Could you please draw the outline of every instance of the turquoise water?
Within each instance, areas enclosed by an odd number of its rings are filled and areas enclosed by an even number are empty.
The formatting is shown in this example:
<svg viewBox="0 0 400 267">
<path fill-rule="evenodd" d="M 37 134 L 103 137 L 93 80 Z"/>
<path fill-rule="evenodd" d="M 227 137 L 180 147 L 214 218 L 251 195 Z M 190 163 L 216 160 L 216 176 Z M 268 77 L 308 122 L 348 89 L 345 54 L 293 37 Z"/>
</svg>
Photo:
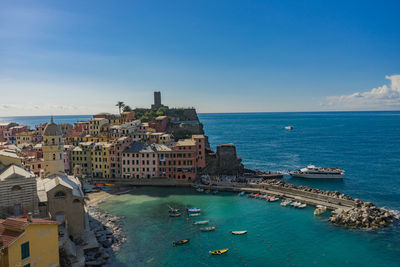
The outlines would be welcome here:
<svg viewBox="0 0 400 267">
<path fill-rule="evenodd" d="M 113 266 L 279 266 L 399 266 L 400 258 L 400 243 L 399 232 L 392 228 L 376 231 L 368 231 L 349 230 L 333 226 L 327 221 L 328 215 L 317 217 L 313 216 L 313 209 L 309 207 L 302 210 L 280 206 L 279 202 L 271 203 L 261 200 L 240 197 L 232 193 L 220 193 L 216 195 L 200 193 L 188 188 L 137 188 L 132 194 L 114 197 L 99 207 L 118 215 L 125 216 L 125 229 L 127 233 L 127 242 L 116 256 Z M 187 206 L 194 206 L 202 208 L 202 216 L 194 219 L 186 217 L 172 218 L 168 217 L 168 206 L 183 208 Z M 194 220 L 210 219 L 210 225 L 216 225 L 215 232 L 200 232 L 199 227 L 192 224 Z M 229 253 L 219 256 L 210 256 L 207 251 L 229 247 Z M 172 246 L 171 242 L 186 238 L 192 239 L 188 244 L 177 247 Z M 234 236 L 228 233 L 232 230 L 249 230 L 248 235 Z"/>
<path fill-rule="evenodd" d="M 190 189 L 164 188 L 142 188 L 129 195 L 115 197 L 101 206 L 107 210 L 126 217 L 125 221 L 128 241 L 118 254 L 114 266 L 220 266 L 224 264 L 235 266 L 300 266 L 316 265 L 323 266 L 400 266 L 400 227 L 398 223 L 392 227 L 377 231 L 368 231 L 349 230 L 333 226 L 326 221 L 328 217 L 314 218 L 311 208 L 300 210 L 280 207 L 279 203 L 267 203 L 223 193 L 216 196 L 197 193 Z M 322 181 L 285 178 L 288 182 L 343 192 L 394 210 L 400 210 L 400 111 L 382 112 L 255 113 L 249 114 L 198 114 L 211 144 L 215 148 L 218 143 L 233 142 L 246 167 L 267 170 L 280 170 L 297 169 L 312 163 L 318 166 L 337 166 L 346 170 L 344 181 Z M 201 233 L 184 218 L 169 218 L 166 213 L 167 204 L 182 207 L 186 205 L 200 206 L 204 211 L 204 217 L 217 224 L 217 231 L 209 233 Z M 224 248 L 231 248 L 226 256 L 208 256 L 208 250 Z M 170 242 L 184 238 L 192 238 L 191 242 L 185 246 L 173 248 Z M 226 232 L 237 229 L 249 230 L 248 236 L 231 236 Z M 41 121 L 42 117 L 30 117 L 23 121 Z M 292 124 L 295 128 L 290 132 L 283 128 Z M 80 118 L 67 117 L 72 122 Z"/>
</svg>

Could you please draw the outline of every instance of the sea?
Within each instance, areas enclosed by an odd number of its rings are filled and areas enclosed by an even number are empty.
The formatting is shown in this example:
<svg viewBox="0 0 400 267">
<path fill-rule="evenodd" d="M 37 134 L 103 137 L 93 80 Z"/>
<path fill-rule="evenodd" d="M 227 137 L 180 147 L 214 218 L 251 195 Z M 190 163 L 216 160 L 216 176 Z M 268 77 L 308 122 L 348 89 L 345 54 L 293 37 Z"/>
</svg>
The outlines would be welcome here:
<svg viewBox="0 0 400 267">
<path fill-rule="evenodd" d="M 98 207 L 122 217 L 127 241 L 113 259 L 112 266 L 325 266 L 400 266 L 400 225 L 398 221 L 388 228 L 376 230 L 363 230 L 347 229 L 329 224 L 329 214 L 313 217 L 313 207 L 298 209 L 280 206 L 279 202 L 271 203 L 223 192 L 212 194 L 201 193 L 189 188 L 159 188 L 143 187 L 134 189 L 133 193 L 112 197 Z M 262 170 L 281 171 L 295 170 L 311 164 L 318 166 L 343 168 L 346 172 L 343 180 L 308 180 L 291 178 L 285 175 L 284 181 L 329 190 L 336 190 L 389 209 L 397 213 L 400 209 L 400 111 L 383 111 L 379 112 L 326 112 L 198 114 L 210 143 L 213 148 L 222 143 L 234 143 L 245 167 Z M 202 209 L 200 217 L 186 217 L 168 218 L 168 207 L 182 208 L 194 206 Z M 48 121 L 50 117 L 15 117 L 11 118 L 0 118 L 0 122 L 10 120 L 33 126 Z M 217 226 L 214 232 L 199 232 L 199 226 L 193 225 L 194 220 L 209 220 L 209 226 Z M 87 120 L 90 116 L 54 116 L 56 123 Z M 229 248 L 228 254 L 213 257 L 208 251 Z M 173 247 L 171 242 L 187 238 L 191 239 L 187 245 Z M 231 230 L 247 230 L 248 234 L 240 236 L 230 235 Z M 287 130 L 283 127 L 292 125 L 294 130 Z"/>
</svg>

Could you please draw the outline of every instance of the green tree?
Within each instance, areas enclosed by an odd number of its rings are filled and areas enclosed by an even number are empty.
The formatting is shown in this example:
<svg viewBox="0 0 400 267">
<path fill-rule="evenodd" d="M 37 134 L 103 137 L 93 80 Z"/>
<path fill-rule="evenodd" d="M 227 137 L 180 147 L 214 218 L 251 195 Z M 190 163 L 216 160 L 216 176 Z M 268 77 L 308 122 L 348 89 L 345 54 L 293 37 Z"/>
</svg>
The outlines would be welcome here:
<svg viewBox="0 0 400 267">
<path fill-rule="evenodd" d="M 123 108 L 123 112 L 128 112 L 132 111 L 131 107 L 129 105 L 125 105 Z"/>
<path fill-rule="evenodd" d="M 125 106 L 124 102 L 120 101 L 118 101 L 116 105 L 117 106 L 119 110 L 119 114 L 121 114 L 121 109 Z"/>
</svg>

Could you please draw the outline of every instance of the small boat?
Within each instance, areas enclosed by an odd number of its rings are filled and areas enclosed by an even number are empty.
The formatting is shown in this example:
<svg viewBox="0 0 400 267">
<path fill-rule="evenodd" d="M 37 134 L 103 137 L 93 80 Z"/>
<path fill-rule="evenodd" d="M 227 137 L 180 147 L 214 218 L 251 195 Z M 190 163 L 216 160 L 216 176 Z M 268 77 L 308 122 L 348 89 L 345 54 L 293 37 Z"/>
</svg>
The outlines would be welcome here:
<svg viewBox="0 0 400 267">
<path fill-rule="evenodd" d="M 198 225 L 207 224 L 210 222 L 207 220 L 203 220 L 205 221 L 196 221 L 192 224 Z"/>
<path fill-rule="evenodd" d="M 179 211 L 179 209 L 170 208 L 168 211 L 171 213 L 178 213 Z"/>
<path fill-rule="evenodd" d="M 274 196 L 273 196 L 267 200 L 270 202 L 274 202 L 279 200 L 279 198 Z"/>
<path fill-rule="evenodd" d="M 245 194 L 245 192 L 243 191 L 239 193 L 239 196 L 244 196 Z"/>
<path fill-rule="evenodd" d="M 232 231 L 230 232 L 234 235 L 241 235 L 246 234 L 249 232 L 245 230 L 246 231 Z"/>
<path fill-rule="evenodd" d="M 199 208 L 195 207 L 194 207 L 187 208 L 187 211 L 190 212 L 199 212 L 202 210 Z"/>
<path fill-rule="evenodd" d="M 325 207 L 327 206 L 317 205 L 317 207 L 314 211 L 314 215 L 316 216 L 321 215 L 326 212 L 327 208 Z"/>
<path fill-rule="evenodd" d="M 204 189 L 200 188 L 197 188 L 196 191 L 199 192 L 204 192 Z"/>
<path fill-rule="evenodd" d="M 280 205 L 285 207 L 291 203 L 292 203 L 292 200 L 288 199 L 285 200 L 280 203 Z"/>
<path fill-rule="evenodd" d="M 189 213 L 188 217 L 189 216 L 190 217 L 199 216 L 202 214 L 198 213 Z"/>
<path fill-rule="evenodd" d="M 210 193 L 212 191 L 210 190 L 206 190 L 205 193 Z"/>
<path fill-rule="evenodd" d="M 215 190 L 211 193 L 216 194 L 220 191 L 216 190 Z"/>
<path fill-rule="evenodd" d="M 183 239 L 185 240 L 181 240 L 173 242 L 173 246 L 182 245 L 187 243 L 191 240 L 189 239 Z"/>
<path fill-rule="evenodd" d="M 302 209 L 304 208 L 308 205 L 304 204 L 301 203 L 301 204 L 296 207 Z"/>
<path fill-rule="evenodd" d="M 256 194 L 253 194 L 249 197 L 254 198 L 255 198 L 259 196 L 261 194 L 258 193 L 254 193 Z"/>
<path fill-rule="evenodd" d="M 112 187 L 116 185 L 114 184 L 109 184 L 107 183 L 104 185 Z"/>
<path fill-rule="evenodd" d="M 264 197 L 264 200 L 268 201 L 272 196 L 270 195 L 268 195 Z"/>
<path fill-rule="evenodd" d="M 288 130 L 292 130 L 293 128 L 293 126 L 285 126 L 285 129 Z"/>
<path fill-rule="evenodd" d="M 229 249 L 227 247 L 226 249 L 222 249 L 213 251 L 209 251 L 210 254 L 213 255 L 221 255 L 227 252 L 228 252 Z"/>
<path fill-rule="evenodd" d="M 181 213 L 177 212 L 179 213 L 171 213 L 170 212 L 169 217 L 180 217 L 181 215 Z"/>
<path fill-rule="evenodd" d="M 302 203 L 295 201 L 290 204 L 290 205 L 294 207 L 297 207 L 302 204 Z"/>
<path fill-rule="evenodd" d="M 215 230 L 215 226 L 212 226 L 208 227 L 202 227 L 201 226 L 200 231 L 206 232 L 213 231 Z"/>
</svg>

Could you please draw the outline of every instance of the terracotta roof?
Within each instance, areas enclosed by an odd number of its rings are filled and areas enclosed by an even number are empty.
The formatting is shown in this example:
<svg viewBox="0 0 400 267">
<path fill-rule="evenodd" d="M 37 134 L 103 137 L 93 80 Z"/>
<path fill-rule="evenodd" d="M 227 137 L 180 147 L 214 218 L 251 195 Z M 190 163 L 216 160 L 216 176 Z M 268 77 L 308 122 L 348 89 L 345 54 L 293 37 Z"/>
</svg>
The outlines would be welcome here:
<svg viewBox="0 0 400 267">
<path fill-rule="evenodd" d="M 16 240 L 24 233 L 24 229 L 27 225 L 32 224 L 60 224 L 56 221 L 46 220 L 44 219 L 32 218 L 32 222 L 28 222 L 26 218 L 8 218 L 4 220 L 0 220 L 0 247 L 7 247 Z M 9 229 L 8 227 L 16 228 L 21 230 L 19 230 Z"/>
</svg>

